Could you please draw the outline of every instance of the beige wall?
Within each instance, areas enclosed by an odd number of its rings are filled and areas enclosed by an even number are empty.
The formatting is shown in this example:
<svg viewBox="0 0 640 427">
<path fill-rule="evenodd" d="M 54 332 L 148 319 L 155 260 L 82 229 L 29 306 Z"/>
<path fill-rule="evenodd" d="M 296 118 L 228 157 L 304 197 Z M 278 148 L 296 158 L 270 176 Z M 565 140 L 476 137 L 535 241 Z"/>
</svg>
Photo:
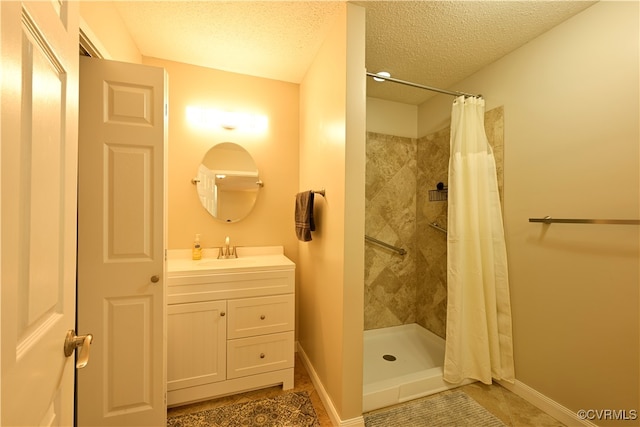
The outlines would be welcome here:
<svg viewBox="0 0 640 427">
<path fill-rule="evenodd" d="M 191 248 L 195 233 L 201 234 L 201 242 L 204 248 L 223 245 L 226 236 L 230 237 L 231 244 L 244 246 L 283 245 L 287 256 L 296 262 L 298 248 L 294 230 L 293 210 L 298 178 L 298 146 L 299 86 L 295 84 L 238 74 L 158 59 L 144 57 L 144 64 L 166 68 L 169 78 L 169 117 L 168 214 L 168 248 Z M 234 142 L 246 149 L 255 161 L 264 184 L 253 210 L 245 219 L 235 223 L 226 223 L 215 219 L 201 206 L 195 187 L 190 180 L 196 176 L 198 167 L 208 149 L 221 142 Z M 270 121 L 266 133 L 254 133 L 238 130 L 196 128 L 187 121 L 185 112 L 188 105 L 199 106 L 226 111 L 245 112 L 266 115 Z"/>
<path fill-rule="evenodd" d="M 512 303 L 516 376 L 518 380 L 574 411 L 581 409 L 639 409 L 639 274 L 639 226 L 585 225 L 554 224 L 547 226 L 528 222 L 528 218 L 549 215 L 560 218 L 638 218 L 640 213 L 639 162 L 639 11 L 637 2 L 600 2 L 457 85 L 456 89 L 485 94 L 488 109 L 503 105 L 505 120 L 504 208 Z M 437 96 L 419 108 L 419 135 L 441 128 L 449 119 L 452 97 Z M 593 420 L 600 425 L 616 424 L 605 420 Z"/>
<path fill-rule="evenodd" d="M 326 188 L 326 198 L 316 197 L 316 232 L 312 233 L 313 241 L 299 244 L 300 289 L 299 302 L 299 343 L 309 358 L 342 421 L 360 416 L 362 405 L 362 373 L 364 210 L 365 73 L 364 66 L 364 12 L 362 8 L 345 4 L 331 32 L 304 78 L 300 88 L 300 190 Z"/>
<path fill-rule="evenodd" d="M 366 118 L 366 128 L 367 132 L 371 132 L 410 138 L 417 138 L 418 124 L 417 126 L 418 110 L 417 106 L 370 97 L 366 97 L 366 104 L 367 109 Z M 379 82 L 379 84 L 387 84 L 396 85 L 396 83 L 384 82 Z"/>
</svg>

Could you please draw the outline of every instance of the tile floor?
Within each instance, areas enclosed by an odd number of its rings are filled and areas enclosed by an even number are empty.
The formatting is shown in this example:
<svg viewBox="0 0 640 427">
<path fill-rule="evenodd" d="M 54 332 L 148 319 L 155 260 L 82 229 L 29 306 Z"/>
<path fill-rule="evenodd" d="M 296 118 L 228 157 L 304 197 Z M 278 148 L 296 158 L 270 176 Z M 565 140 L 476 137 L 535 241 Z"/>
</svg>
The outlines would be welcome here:
<svg viewBox="0 0 640 427">
<path fill-rule="evenodd" d="M 563 427 L 562 423 L 513 393 L 496 384 L 490 386 L 479 383 L 473 383 L 453 390 L 462 390 L 497 417 L 506 425 L 510 427 Z M 300 358 L 296 355 L 294 390 L 284 391 L 278 386 L 238 394 L 169 409 L 167 415 L 172 416 L 200 411 L 216 407 L 249 401 L 266 397 L 271 397 L 292 391 L 308 391 L 321 426 L 326 427 L 332 426 L 330 419 L 316 390 Z"/>
<path fill-rule="evenodd" d="M 463 391 L 499 419 L 507 426 L 512 427 L 563 427 L 565 425 L 514 393 L 497 384 L 487 385 L 477 382 L 452 390 L 461 390 Z M 442 393 L 452 392 L 446 391 Z"/>
</svg>

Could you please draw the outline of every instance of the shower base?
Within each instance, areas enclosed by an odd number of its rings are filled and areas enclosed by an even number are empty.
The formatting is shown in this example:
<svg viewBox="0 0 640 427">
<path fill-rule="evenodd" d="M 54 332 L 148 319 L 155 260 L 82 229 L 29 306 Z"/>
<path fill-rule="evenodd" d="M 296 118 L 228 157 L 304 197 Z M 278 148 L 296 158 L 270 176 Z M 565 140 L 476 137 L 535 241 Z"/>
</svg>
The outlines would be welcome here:
<svg viewBox="0 0 640 427">
<path fill-rule="evenodd" d="M 445 340 L 416 324 L 409 324 L 386 328 L 364 331 L 363 412 L 369 411 L 425 396 L 473 382 L 469 380 L 459 384 L 446 383 L 442 378 L 443 372 Z"/>
</svg>

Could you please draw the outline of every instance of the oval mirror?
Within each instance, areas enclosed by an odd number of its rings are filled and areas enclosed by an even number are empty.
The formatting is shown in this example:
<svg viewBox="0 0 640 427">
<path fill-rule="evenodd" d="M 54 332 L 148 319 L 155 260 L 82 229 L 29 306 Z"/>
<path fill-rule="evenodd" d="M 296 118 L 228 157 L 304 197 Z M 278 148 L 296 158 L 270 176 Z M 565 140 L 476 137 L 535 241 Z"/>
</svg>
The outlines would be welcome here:
<svg viewBox="0 0 640 427">
<path fill-rule="evenodd" d="M 242 147 L 234 143 L 224 142 L 214 146 L 206 153 L 198 169 L 196 181 L 198 195 L 203 206 L 214 218 L 226 222 L 236 222 L 246 217 L 253 208 L 262 183 L 259 178 L 257 167 L 251 155 Z"/>
</svg>

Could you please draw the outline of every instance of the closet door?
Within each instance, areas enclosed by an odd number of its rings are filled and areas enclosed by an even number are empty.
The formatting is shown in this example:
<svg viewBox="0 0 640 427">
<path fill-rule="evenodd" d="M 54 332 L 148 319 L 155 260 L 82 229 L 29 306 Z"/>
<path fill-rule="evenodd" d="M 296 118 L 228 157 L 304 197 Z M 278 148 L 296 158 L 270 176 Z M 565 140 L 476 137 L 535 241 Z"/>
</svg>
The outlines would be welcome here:
<svg viewBox="0 0 640 427">
<path fill-rule="evenodd" d="M 81 333 L 91 332 L 94 336 L 90 364 L 78 374 L 78 418 L 80 426 L 117 425 L 166 425 L 165 299 L 164 242 L 165 237 L 166 87 L 166 72 L 160 68 L 82 57 L 80 61 L 80 107 L 78 217 L 78 328 Z"/>
</svg>

